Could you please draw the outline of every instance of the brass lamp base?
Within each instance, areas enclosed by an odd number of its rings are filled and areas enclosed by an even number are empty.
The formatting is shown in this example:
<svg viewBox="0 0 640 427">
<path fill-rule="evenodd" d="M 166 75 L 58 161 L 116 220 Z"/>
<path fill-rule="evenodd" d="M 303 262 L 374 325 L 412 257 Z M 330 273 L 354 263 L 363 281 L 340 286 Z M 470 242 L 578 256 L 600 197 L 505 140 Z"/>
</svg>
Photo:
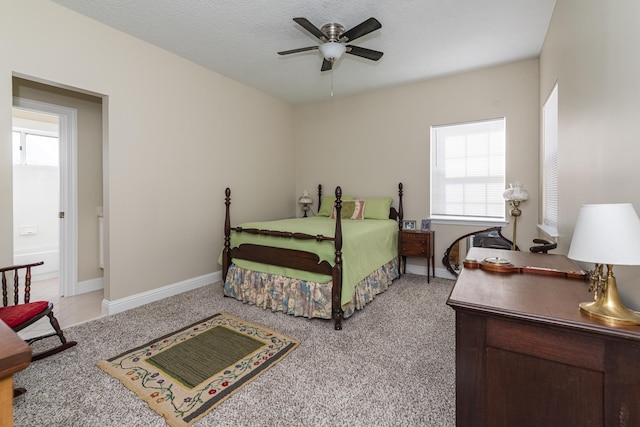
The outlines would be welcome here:
<svg viewBox="0 0 640 427">
<path fill-rule="evenodd" d="M 611 324 L 614 325 L 640 325 L 640 313 L 630 310 L 623 306 L 617 307 L 610 307 L 604 306 L 598 302 L 585 303 L 580 303 L 580 310 L 584 313 L 590 316 Z"/>
<path fill-rule="evenodd" d="M 612 266 L 608 265 L 609 269 L 606 280 L 606 284 L 601 294 L 597 296 L 595 301 L 588 303 L 579 303 L 580 311 L 588 315 L 611 325 L 640 325 L 640 313 L 636 312 L 625 307 L 620 300 L 617 289 L 616 280 L 612 272 Z"/>
</svg>

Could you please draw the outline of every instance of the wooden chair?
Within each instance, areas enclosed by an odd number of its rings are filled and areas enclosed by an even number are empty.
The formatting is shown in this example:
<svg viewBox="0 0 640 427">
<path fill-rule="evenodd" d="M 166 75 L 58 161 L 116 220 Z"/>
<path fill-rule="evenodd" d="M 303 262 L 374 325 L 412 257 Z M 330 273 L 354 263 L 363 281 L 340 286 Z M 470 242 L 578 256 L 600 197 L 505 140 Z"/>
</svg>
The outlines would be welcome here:
<svg viewBox="0 0 640 427">
<path fill-rule="evenodd" d="M 16 332 L 28 327 L 46 315 L 55 332 L 24 340 L 29 344 L 49 337 L 58 336 L 62 344 L 32 356 L 32 362 L 52 355 L 77 345 L 76 341 L 67 341 L 59 324 L 53 313 L 53 303 L 46 301 L 30 302 L 31 280 L 31 268 L 43 264 L 43 262 L 12 266 L 0 268 L 2 287 L 2 305 L 0 309 L 0 319 Z M 6 276 L 8 271 L 13 271 L 13 305 L 9 305 L 8 290 Z M 22 297 L 22 302 L 20 302 L 20 278 L 23 278 Z"/>
<path fill-rule="evenodd" d="M 536 245 L 530 247 L 530 252 L 538 253 L 542 253 L 546 254 L 550 250 L 556 249 L 557 247 L 557 243 L 549 241 L 542 239 L 535 238 L 533 241 Z"/>
</svg>

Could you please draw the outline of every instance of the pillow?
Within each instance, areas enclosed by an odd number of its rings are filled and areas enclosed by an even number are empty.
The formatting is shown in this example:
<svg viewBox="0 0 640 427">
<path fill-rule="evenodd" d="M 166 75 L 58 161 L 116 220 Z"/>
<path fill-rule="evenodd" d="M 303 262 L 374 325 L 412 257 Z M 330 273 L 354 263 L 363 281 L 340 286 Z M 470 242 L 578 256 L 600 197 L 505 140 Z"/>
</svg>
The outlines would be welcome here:
<svg viewBox="0 0 640 427">
<path fill-rule="evenodd" d="M 341 219 L 363 220 L 364 216 L 365 204 L 365 200 L 349 200 L 341 202 Z M 336 210 L 335 205 L 332 210 L 330 218 L 335 220 L 336 216 Z"/>
<path fill-rule="evenodd" d="M 321 206 L 316 216 L 323 216 L 330 217 L 335 201 L 335 196 L 322 196 L 322 201 Z M 355 196 L 342 196 L 341 199 L 342 201 L 349 200 L 355 200 Z"/>
<path fill-rule="evenodd" d="M 392 203 L 392 197 L 385 197 L 383 198 L 371 198 L 365 199 L 366 205 L 364 212 L 364 219 L 389 219 L 390 208 Z"/>
</svg>

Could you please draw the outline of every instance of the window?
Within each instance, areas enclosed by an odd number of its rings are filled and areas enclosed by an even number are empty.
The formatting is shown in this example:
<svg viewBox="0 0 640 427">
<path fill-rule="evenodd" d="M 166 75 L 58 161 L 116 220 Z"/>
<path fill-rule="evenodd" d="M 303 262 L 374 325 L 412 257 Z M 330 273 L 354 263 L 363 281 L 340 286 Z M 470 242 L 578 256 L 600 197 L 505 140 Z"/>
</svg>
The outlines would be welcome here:
<svg viewBox="0 0 640 427">
<path fill-rule="evenodd" d="M 543 140 L 542 142 L 543 148 L 542 193 L 542 223 L 541 228 L 552 237 L 557 237 L 558 211 L 558 85 L 556 83 L 543 107 L 542 117 L 543 121 L 542 130 Z"/>
<path fill-rule="evenodd" d="M 12 133 L 13 157 L 13 165 L 46 166 L 59 166 L 59 140 L 57 136 L 52 136 L 36 132 L 14 129 Z"/>
<path fill-rule="evenodd" d="M 431 127 L 431 218 L 438 220 L 497 222 L 505 220 L 505 203 L 502 196 L 505 186 L 505 118 L 451 125 L 435 126 Z"/>
</svg>

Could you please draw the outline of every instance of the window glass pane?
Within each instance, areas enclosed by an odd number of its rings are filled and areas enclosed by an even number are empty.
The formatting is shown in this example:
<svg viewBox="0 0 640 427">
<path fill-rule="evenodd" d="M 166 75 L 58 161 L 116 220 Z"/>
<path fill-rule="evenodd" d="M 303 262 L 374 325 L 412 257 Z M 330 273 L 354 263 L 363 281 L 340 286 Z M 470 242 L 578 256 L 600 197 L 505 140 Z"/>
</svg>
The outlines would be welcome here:
<svg viewBox="0 0 640 427">
<path fill-rule="evenodd" d="M 505 205 L 502 197 L 505 183 L 505 118 L 469 123 L 432 127 L 431 134 L 431 216 L 435 218 L 466 217 L 475 220 L 505 220 Z"/>
<path fill-rule="evenodd" d="M 40 135 L 28 134 L 26 136 L 26 165 L 58 166 L 59 162 L 58 139 L 57 137 L 44 136 Z"/>
<path fill-rule="evenodd" d="M 446 162 L 446 169 L 445 173 L 447 178 L 461 178 L 466 176 L 466 160 L 463 158 L 458 158 L 454 159 L 448 159 Z"/>
<path fill-rule="evenodd" d="M 12 134 L 12 154 L 13 164 L 21 164 L 20 138 L 20 132 L 13 131 Z"/>
</svg>

